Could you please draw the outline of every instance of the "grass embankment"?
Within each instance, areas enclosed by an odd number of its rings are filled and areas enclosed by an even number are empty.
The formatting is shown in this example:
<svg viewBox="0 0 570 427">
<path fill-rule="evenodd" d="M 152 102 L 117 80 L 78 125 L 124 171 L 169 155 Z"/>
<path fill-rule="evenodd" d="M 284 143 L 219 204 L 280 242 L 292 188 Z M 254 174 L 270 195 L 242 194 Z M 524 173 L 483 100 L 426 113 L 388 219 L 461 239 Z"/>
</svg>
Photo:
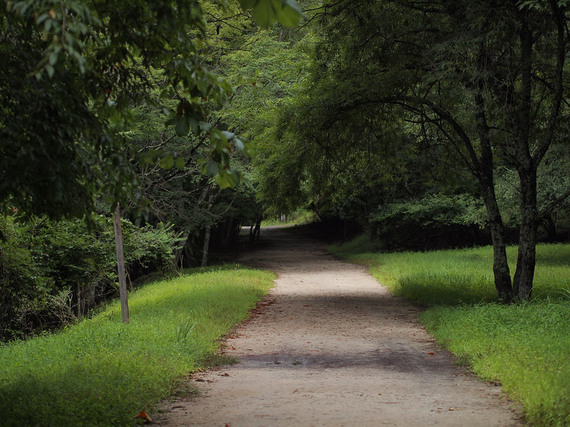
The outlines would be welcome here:
<svg viewBox="0 0 570 427">
<path fill-rule="evenodd" d="M 492 273 L 492 249 L 488 247 L 472 249 L 418 253 L 358 253 L 358 248 L 367 244 L 361 239 L 348 245 L 331 247 L 331 251 L 350 260 L 369 266 L 371 273 L 394 293 L 429 308 L 420 315 L 420 320 L 441 343 L 456 355 L 459 362 L 467 364 L 482 379 L 500 382 L 508 396 L 522 404 L 528 421 L 536 425 L 570 425 L 570 245 L 538 245 L 534 295 L 530 303 L 500 305 L 493 302 L 496 298 Z M 516 263 L 516 248 L 508 248 L 511 267 Z"/>
<path fill-rule="evenodd" d="M 184 375 L 209 365 L 219 346 L 219 339 L 238 323 L 246 318 L 249 311 L 271 286 L 274 276 L 270 273 L 233 267 L 226 267 L 217 271 L 189 274 L 173 279 L 146 285 L 129 296 L 130 324 L 121 324 L 120 305 L 115 303 L 93 318 L 68 328 L 60 333 L 0 346 L 0 425 L 127 425 L 136 422 L 131 418 L 142 410 L 149 411 L 154 404 L 171 393 Z"/>
</svg>

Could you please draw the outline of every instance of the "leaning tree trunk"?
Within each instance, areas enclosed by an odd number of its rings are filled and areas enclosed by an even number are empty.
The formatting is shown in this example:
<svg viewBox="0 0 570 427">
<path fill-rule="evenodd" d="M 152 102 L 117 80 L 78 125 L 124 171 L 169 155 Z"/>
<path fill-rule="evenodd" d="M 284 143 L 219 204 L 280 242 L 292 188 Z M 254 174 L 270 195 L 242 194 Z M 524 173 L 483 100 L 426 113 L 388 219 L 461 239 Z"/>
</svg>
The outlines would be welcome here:
<svg viewBox="0 0 570 427">
<path fill-rule="evenodd" d="M 520 208 L 521 214 L 521 220 L 517 261 L 517 265 L 513 283 L 513 288 L 515 297 L 520 300 L 528 300 L 531 296 L 536 260 L 537 229 L 538 225 L 537 195 L 536 180 L 536 169 L 533 167 L 519 169 L 519 175 L 521 186 L 521 204 Z"/>
<path fill-rule="evenodd" d="M 493 249 L 493 268 L 495 285 L 498 295 L 500 301 L 506 303 L 512 302 L 513 296 L 513 291 L 506 251 L 506 246 L 505 229 L 497 202 L 492 179 L 482 181 L 484 203 L 486 208 L 488 221 L 492 239 Z"/>
</svg>

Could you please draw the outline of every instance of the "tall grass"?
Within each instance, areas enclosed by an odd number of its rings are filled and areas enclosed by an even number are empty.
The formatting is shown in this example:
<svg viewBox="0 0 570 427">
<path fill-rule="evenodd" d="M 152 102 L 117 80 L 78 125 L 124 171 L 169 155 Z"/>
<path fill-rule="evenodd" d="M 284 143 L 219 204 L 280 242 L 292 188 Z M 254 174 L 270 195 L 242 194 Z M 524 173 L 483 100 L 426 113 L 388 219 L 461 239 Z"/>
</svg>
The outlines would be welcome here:
<svg viewBox="0 0 570 427">
<path fill-rule="evenodd" d="M 169 395 L 183 376 L 206 365 L 219 346 L 218 340 L 235 325 L 247 317 L 248 312 L 270 287 L 274 277 L 271 273 L 235 268 L 187 275 L 171 280 L 149 284 L 130 295 L 130 324 L 121 324 L 120 307 L 117 302 L 93 318 L 68 328 L 60 333 L 40 337 L 24 342 L 14 342 L 0 347 L 0 425 L 123 425 L 133 423 L 132 417 L 143 409 L 149 410 L 155 402 Z"/>
<path fill-rule="evenodd" d="M 491 247 L 419 253 L 358 253 L 357 247 L 335 246 L 330 248 L 334 253 L 370 267 L 371 273 L 394 293 L 429 308 L 420 315 L 420 319 L 439 342 L 452 351 L 460 362 L 467 364 L 481 378 L 502 383 L 504 391 L 523 406 L 527 420 L 535 425 L 570 425 L 570 245 L 539 245 L 537 249 L 537 263 L 532 302 L 509 305 L 497 305 L 492 272 L 492 251 Z M 512 247 L 507 250 L 513 273 L 516 261 L 516 248 Z"/>
<path fill-rule="evenodd" d="M 426 252 L 372 253 L 358 253 L 358 246 L 353 245 L 353 249 L 349 251 L 342 245 L 334 245 L 329 248 L 333 253 L 355 262 L 370 266 L 371 273 L 394 293 L 424 306 L 469 303 L 490 302 L 496 300 L 496 293 L 494 285 L 492 268 L 493 260 L 492 249 L 488 247 L 454 250 L 447 250 Z M 570 291 L 570 245 L 554 244 L 544 244 L 537 247 L 537 264 L 533 295 L 534 299 L 554 298 L 563 297 Z M 512 274 L 516 261 L 516 247 L 509 247 L 507 251 Z"/>
<path fill-rule="evenodd" d="M 429 309 L 421 315 L 420 319 L 439 341 L 466 363 L 483 379 L 502 383 L 504 391 L 513 399 L 522 404 L 528 421 L 535 425 L 551 425 L 566 426 L 570 424 L 570 301 L 536 301 L 531 304 L 523 304 L 506 307 L 498 304 L 484 304 L 472 306 L 440 307 Z"/>
</svg>

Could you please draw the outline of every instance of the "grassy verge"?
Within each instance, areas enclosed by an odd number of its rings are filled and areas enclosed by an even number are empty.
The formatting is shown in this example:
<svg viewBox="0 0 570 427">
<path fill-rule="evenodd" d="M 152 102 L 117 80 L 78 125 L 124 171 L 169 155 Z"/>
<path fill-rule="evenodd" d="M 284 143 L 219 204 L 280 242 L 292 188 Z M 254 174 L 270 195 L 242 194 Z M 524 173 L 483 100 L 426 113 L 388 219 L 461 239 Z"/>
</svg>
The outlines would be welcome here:
<svg viewBox="0 0 570 427">
<path fill-rule="evenodd" d="M 142 410 L 149 410 L 153 404 L 171 393 L 184 375 L 205 366 L 218 349 L 218 340 L 234 326 L 247 317 L 248 312 L 269 289 L 274 278 L 273 274 L 260 271 L 226 267 L 218 270 L 185 275 L 171 280 L 149 284 L 130 295 L 130 325 L 121 324 L 119 303 L 113 304 L 96 316 L 57 334 L 48 335 L 24 342 L 16 342 L 0 346 L 0 411 L 3 425 L 126 425 L 134 423 L 132 417 Z"/>
<path fill-rule="evenodd" d="M 419 318 L 442 344 L 456 354 L 460 362 L 469 365 L 476 374 L 486 380 L 500 382 L 508 396 L 522 404 L 528 421 L 536 425 L 570 425 L 570 319 L 570 245 L 539 245 L 533 299 L 530 303 L 505 306 L 493 303 L 496 298 L 492 275 L 492 248 L 485 248 L 419 253 L 358 253 L 358 245 L 332 246 L 331 251 L 352 261 L 368 265 L 372 274 L 394 293 L 428 308 Z M 509 248 L 510 265 L 515 265 L 516 248 Z"/>
</svg>

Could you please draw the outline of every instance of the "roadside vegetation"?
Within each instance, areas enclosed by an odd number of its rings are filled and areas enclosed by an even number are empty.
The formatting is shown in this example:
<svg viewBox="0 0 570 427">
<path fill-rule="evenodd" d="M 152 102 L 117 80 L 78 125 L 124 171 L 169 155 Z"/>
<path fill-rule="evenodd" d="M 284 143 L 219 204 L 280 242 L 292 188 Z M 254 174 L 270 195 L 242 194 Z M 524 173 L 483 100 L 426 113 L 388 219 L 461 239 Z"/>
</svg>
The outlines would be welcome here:
<svg viewBox="0 0 570 427">
<path fill-rule="evenodd" d="M 420 320 L 439 342 L 455 354 L 458 362 L 467 365 L 482 379 L 501 383 L 504 391 L 514 400 L 521 403 L 528 421 L 534 425 L 548 425 L 561 426 L 570 424 L 570 299 L 570 244 L 543 244 L 538 246 L 534 293 L 528 302 L 507 305 L 497 304 L 492 274 L 492 249 L 488 247 L 427 252 L 363 253 L 359 248 L 370 251 L 373 244 L 361 237 L 355 241 L 329 247 L 332 252 L 349 260 L 369 266 L 372 274 L 395 294 L 427 308 L 420 316 Z M 516 259 L 516 248 L 510 247 L 508 253 L 512 266 Z"/>
<path fill-rule="evenodd" d="M 249 311 L 268 290 L 274 277 L 269 273 L 230 265 L 195 272 L 172 279 L 146 285 L 130 294 L 130 324 L 122 324 L 119 301 L 113 303 L 95 316 L 55 334 L 48 334 L 26 341 L 16 341 L 0 345 L 0 411 L 2 415 L 2 426 L 26 425 L 126 425 L 135 423 L 133 417 L 143 410 L 152 413 L 153 405 L 173 392 L 184 376 L 196 370 L 205 368 L 216 362 L 219 340 L 247 316 Z"/>
<path fill-rule="evenodd" d="M 315 214 L 305 209 L 299 209 L 288 215 L 283 215 L 279 217 L 269 218 L 263 220 L 262 223 L 263 226 L 285 225 L 300 225 L 309 224 L 313 222 L 317 219 Z"/>
</svg>

